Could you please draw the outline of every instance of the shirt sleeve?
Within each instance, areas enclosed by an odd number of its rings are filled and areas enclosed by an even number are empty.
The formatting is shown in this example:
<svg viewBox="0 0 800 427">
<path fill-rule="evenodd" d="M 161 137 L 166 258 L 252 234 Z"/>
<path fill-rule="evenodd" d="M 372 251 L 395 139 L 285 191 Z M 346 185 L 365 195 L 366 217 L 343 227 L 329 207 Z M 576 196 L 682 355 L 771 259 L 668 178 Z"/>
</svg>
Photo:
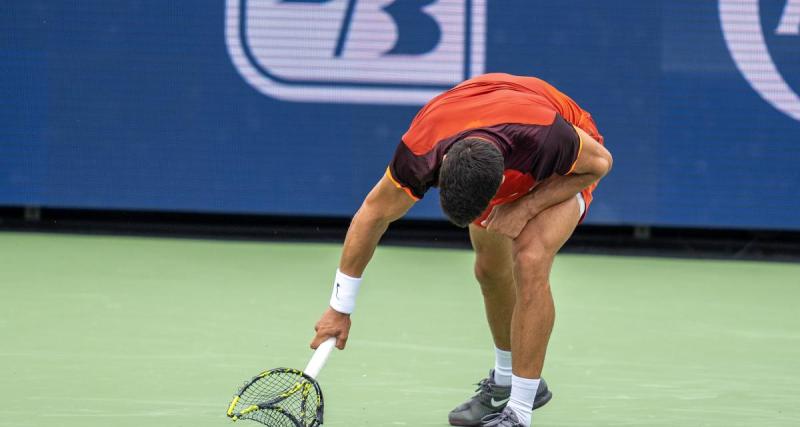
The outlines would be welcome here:
<svg viewBox="0 0 800 427">
<path fill-rule="evenodd" d="M 399 188 L 403 189 L 410 196 L 416 200 L 423 198 L 424 194 L 433 186 L 436 181 L 435 166 L 428 158 L 430 156 L 418 156 L 411 152 L 403 142 L 400 142 L 386 172 L 387 177 Z"/>
<path fill-rule="evenodd" d="M 564 175 L 568 175 L 573 171 L 581 146 L 581 141 L 576 129 L 559 114 L 556 114 L 554 122 L 549 126 L 549 130 L 539 147 L 532 173 L 537 181 L 543 180 L 555 174 Z"/>
</svg>

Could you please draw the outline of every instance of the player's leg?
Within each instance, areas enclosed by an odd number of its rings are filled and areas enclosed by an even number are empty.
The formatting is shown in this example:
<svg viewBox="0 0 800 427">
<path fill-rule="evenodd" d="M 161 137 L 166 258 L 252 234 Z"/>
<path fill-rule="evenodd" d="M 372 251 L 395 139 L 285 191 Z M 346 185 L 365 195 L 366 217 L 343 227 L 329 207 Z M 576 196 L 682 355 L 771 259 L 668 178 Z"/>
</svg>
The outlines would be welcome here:
<svg viewBox="0 0 800 427">
<path fill-rule="evenodd" d="M 476 426 L 480 424 L 480 420 L 487 415 L 500 412 L 507 404 L 511 391 L 511 322 L 515 300 L 515 288 L 513 274 L 512 247 L 511 240 L 500 234 L 489 232 L 479 226 L 471 225 L 470 230 L 471 241 L 476 254 L 474 270 L 475 276 L 480 285 L 483 296 L 487 320 L 492 334 L 496 352 L 495 369 L 490 372 L 490 376 L 480 381 L 478 393 L 452 411 L 449 415 L 450 424 L 460 426 Z M 545 383 L 541 381 L 537 397 L 537 407 L 547 403 L 552 396 Z"/>
<path fill-rule="evenodd" d="M 513 311 L 509 309 L 515 305 L 515 291 L 512 256 L 512 243 L 510 239 L 502 235 L 491 232 L 472 224 L 469 228 L 471 242 L 475 252 L 474 274 L 480 286 L 484 301 L 485 310 L 490 329 L 496 348 L 511 352 L 511 323 Z"/>
<path fill-rule="evenodd" d="M 513 376 L 511 399 L 508 407 L 513 410 L 524 426 L 530 424 L 530 409 L 539 385 L 547 346 L 554 321 L 555 313 L 550 287 L 549 275 L 555 255 L 572 234 L 580 219 L 581 211 L 578 199 L 572 198 L 541 213 L 530 221 L 512 245 L 513 269 L 516 288 L 516 303 L 511 325 L 513 361 Z"/>
</svg>

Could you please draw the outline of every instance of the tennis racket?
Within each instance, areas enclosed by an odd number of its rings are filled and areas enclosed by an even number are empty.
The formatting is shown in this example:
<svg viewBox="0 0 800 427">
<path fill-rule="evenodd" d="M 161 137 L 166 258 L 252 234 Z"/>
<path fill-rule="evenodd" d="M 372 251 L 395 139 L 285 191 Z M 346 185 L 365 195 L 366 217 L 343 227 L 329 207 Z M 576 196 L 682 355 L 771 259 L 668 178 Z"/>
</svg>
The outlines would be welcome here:
<svg viewBox="0 0 800 427">
<path fill-rule="evenodd" d="M 253 420 L 271 427 L 315 427 L 323 424 L 323 396 L 320 386 L 315 379 L 327 361 L 336 343 L 336 337 L 331 337 L 322 343 L 315 352 L 303 371 L 289 368 L 278 368 L 264 371 L 247 382 L 234 397 L 227 410 L 227 416 L 234 421 L 245 419 Z"/>
</svg>

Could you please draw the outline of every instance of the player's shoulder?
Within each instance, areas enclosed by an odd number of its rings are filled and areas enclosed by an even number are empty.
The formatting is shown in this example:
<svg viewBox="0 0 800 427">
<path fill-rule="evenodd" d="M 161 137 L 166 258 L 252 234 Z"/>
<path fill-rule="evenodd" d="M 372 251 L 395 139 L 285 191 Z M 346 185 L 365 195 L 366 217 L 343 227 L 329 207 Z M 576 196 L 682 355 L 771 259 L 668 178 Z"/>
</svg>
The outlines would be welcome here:
<svg viewBox="0 0 800 427">
<path fill-rule="evenodd" d="M 505 73 L 489 73 L 474 77 L 437 96 L 426 104 L 413 119 L 408 130 L 403 136 L 402 141 L 414 154 L 421 155 L 435 148 L 439 142 L 466 130 L 508 123 L 516 123 L 536 125 L 547 125 L 553 122 L 556 112 L 541 92 L 533 89 L 542 80 L 532 77 L 517 76 Z"/>
</svg>

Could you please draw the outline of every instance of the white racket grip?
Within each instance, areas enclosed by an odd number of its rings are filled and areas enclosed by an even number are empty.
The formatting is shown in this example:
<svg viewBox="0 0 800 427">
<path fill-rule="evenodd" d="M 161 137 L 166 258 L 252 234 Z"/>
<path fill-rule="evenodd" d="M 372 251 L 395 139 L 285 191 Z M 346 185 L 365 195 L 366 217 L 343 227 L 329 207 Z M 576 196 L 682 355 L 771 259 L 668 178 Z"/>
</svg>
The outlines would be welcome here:
<svg viewBox="0 0 800 427">
<path fill-rule="evenodd" d="M 331 337 L 319 345 L 303 372 L 313 378 L 316 378 L 319 373 L 326 363 L 335 346 L 337 340 L 336 337 Z"/>
</svg>

